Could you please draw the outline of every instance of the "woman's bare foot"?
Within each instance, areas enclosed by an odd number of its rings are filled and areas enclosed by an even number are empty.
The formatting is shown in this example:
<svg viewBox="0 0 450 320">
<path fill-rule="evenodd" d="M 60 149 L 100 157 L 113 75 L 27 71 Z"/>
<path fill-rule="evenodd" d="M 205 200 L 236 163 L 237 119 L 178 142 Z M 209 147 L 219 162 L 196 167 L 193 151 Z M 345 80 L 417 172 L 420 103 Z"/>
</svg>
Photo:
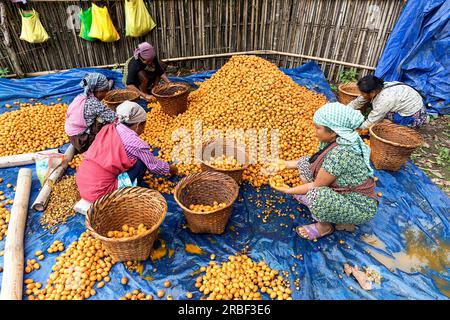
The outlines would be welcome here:
<svg viewBox="0 0 450 320">
<path fill-rule="evenodd" d="M 357 266 L 353 267 L 352 268 L 349 264 L 345 263 L 344 266 L 344 272 L 345 272 L 347 276 L 353 275 L 362 289 L 367 290 L 367 291 L 372 289 L 372 283 L 368 278 L 365 272 L 361 271 Z"/>
<path fill-rule="evenodd" d="M 352 273 L 355 278 L 361 287 L 362 288 L 365 290 L 371 290 L 372 288 L 372 283 L 369 281 L 367 276 L 366 276 L 365 272 L 361 271 L 356 265 L 354 268 L 353 266 L 353 271 Z"/>
</svg>

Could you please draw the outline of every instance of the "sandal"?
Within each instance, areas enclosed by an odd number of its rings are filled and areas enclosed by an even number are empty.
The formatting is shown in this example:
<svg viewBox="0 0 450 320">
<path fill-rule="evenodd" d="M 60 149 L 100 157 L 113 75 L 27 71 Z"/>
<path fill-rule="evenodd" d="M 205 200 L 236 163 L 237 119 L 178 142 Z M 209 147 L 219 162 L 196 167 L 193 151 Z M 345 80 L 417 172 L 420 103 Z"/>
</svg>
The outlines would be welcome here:
<svg viewBox="0 0 450 320">
<path fill-rule="evenodd" d="M 332 234 L 334 232 L 334 228 L 332 225 L 330 231 L 322 235 L 320 233 L 317 228 L 316 223 L 312 224 L 300 226 L 297 226 L 295 229 L 296 233 L 302 238 L 308 240 L 313 241 L 328 235 Z M 306 229 L 307 236 L 304 236 L 300 231 L 302 227 L 305 231 Z"/>
</svg>

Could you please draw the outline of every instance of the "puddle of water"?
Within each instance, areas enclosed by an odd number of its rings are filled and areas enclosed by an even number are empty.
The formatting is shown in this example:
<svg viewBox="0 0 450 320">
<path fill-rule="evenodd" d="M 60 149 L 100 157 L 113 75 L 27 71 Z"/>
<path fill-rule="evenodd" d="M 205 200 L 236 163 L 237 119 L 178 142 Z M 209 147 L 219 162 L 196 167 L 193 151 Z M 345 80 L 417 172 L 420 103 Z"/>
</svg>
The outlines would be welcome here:
<svg viewBox="0 0 450 320">
<path fill-rule="evenodd" d="M 386 251 L 386 246 L 382 240 L 380 239 L 375 235 L 366 235 L 361 238 L 363 241 L 378 249 L 385 251 Z"/>
<path fill-rule="evenodd" d="M 440 291 L 443 294 L 447 297 L 450 297 L 450 282 L 447 281 L 436 276 L 434 276 L 432 277 Z"/>
<path fill-rule="evenodd" d="M 201 248 L 194 244 L 185 244 L 185 251 L 189 253 L 196 254 L 203 254 L 203 252 Z"/>
<path fill-rule="evenodd" d="M 425 234 L 409 229 L 404 234 L 406 241 L 406 250 L 400 252 L 392 253 L 392 257 L 373 251 L 369 252 L 373 257 L 385 266 L 391 271 L 398 269 L 407 273 L 411 273 L 421 271 L 426 267 L 437 272 L 446 272 L 450 261 L 450 245 L 438 240 L 435 244 L 425 237 Z M 378 248 L 384 250 L 386 247 L 382 241 L 375 236 L 368 237 L 362 240 Z"/>
</svg>

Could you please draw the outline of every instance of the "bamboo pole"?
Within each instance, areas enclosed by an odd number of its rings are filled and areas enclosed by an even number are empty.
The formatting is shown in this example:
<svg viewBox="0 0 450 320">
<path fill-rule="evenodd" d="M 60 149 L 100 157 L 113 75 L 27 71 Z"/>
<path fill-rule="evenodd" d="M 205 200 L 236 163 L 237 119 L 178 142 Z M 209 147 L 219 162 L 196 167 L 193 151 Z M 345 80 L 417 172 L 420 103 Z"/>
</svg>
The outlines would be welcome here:
<svg viewBox="0 0 450 320">
<path fill-rule="evenodd" d="M 51 173 L 44 185 L 40 191 L 36 199 L 32 205 L 32 209 L 39 211 L 43 211 L 47 205 L 53 186 L 56 182 L 60 180 L 67 167 L 69 162 L 73 159 L 75 152 L 75 148 L 70 144 L 64 155 L 64 160 L 60 166 Z"/>
<path fill-rule="evenodd" d="M 24 234 L 28 210 L 28 206 L 31 188 L 32 176 L 32 170 L 27 168 L 23 168 L 19 170 L 17 182 L 17 190 L 14 199 L 14 203 L 11 210 L 11 219 L 9 224 L 7 237 L 5 245 L 4 264 L 4 274 L 3 272 L 0 300 L 22 300 L 23 281 L 24 261 Z"/>
<path fill-rule="evenodd" d="M 164 62 L 173 62 L 190 60 L 203 59 L 215 58 L 222 57 L 228 57 L 236 55 L 281 55 L 305 59 L 338 64 L 346 66 L 369 70 L 375 70 L 375 67 L 370 66 L 351 63 L 343 61 L 336 60 L 306 55 L 286 52 L 282 52 L 271 50 L 253 50 L 255 51 L 233 52 L 229 53 L 211 54 L 195 56 L 160 59 Z M 29 73 L 26 74 L 27 77 L 38 76 L 52 74 L 67 71 L 71 69 L 67 69 L 65 70 L 57 70 Z M 94 66 L 91 68 L 112 68 L 118 66 L 122 66 L 125 64 L 121 63 L 122 64 L 113 64 L 98 66 Z M 14 74 L 6 76 L 9 78 L 13 78 L 17 75 Z"/>
<path fill-rule="evenodd" d="M 0 168 L 6 168 L 26 165 L 35 163 L 35 160 L 38 153 L 43 154 L 58 153 L 58 149 L 49 149 L 51 150 L 46 150 L 38 152 L 29 153 L 0 157 Z"/>
</svg>

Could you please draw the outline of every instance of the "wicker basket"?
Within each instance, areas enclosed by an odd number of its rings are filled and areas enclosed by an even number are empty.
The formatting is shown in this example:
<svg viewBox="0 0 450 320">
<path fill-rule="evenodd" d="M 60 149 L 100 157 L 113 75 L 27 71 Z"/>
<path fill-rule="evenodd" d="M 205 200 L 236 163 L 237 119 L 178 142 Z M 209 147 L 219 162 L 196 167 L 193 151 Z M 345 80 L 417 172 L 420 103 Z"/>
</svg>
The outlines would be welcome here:
<svg viewBox="0 0 450 320">
<path fill-rule="evenodd" d="M 144 260 L 148 258 L 158 234 L 158 230 L 166 215 L 167 209 L 167 204 L 163 196 L 157 191 L 145 188 L 137 187 L 126 187 L 112 192 L 96 200 L 89 210 L 86 217 L 86 225 L 96 238 L 100 239 L 106 248 L 108 252 L 115 261 L 127 261 Z M 108 231 L 120 230 L 124 224 L 137 228 L 142 222 L 149 230 L 142 234 L 127 238 L 116 239 L 105 237 Z"/>
<path fill-rule="evenodd" d="M 113 90 L 108 92 L 103 100 L 104 103 L 110 108 L 115 111 L 116 111 L 117 106 L 124 102 L 128 100 L 131 101 L 138 101 L 140 97 L 139 93 L 133 90 L 125 89 L 119 89 L 117 90 Z"/>
<path fill-rule="evenodd" d="M 342 84 L 338 86 L 338 93 L 337 98 L 339 102 L 346 105 L 361 95 L 356 83 L 350 82 L 352 83 Z"/>
<path fill-rule="evenodd" d="M 182 179 L 175 188 L 174 195 L 174 199 L 182 209 L 187 221 L 188 228 L 194 233 L 207 233 L 220 234 L 224 232 L 226 226 L 232 211 L 232 205 L 237 198 L 239 190 L 237 183 L 231 178 L 224 174 L 216 172 L 202 172 L 192 174 Z M 194 212 L 188 208 L 192 204 L 212 205 L 214 201 L 226 203 L 226 207 L 205 213 Z"/>
<path fill-rule="evenodd" d="M 182 83 L 170 83 L 166 84 L 157 86 L 152 89 L 152 93 L 156 98 L 162 108 L 163 112 L 171 116 L 175 116 L 182 113 L 186 111 L 187 107 L 187 101 L 189 93 L 189 88 L 186 84 Z"/>
<path fill-rule="evenodd" d="M 219 172 L 227 175 L 233 178 L 238 184 L 241 182 L 243 173 L 248 166 L 249 160 L 249 156 L 247 152 L 243 148 L 239 147 L 234 143 L 219 139 L 207 142 L 202 145 L 202 149 L 201 170 L 205 172 L 210 171 Z M 233 153 L 232 155 L 241 162 L 245 162 L 242 168 L 234 169 L 222 169 L 211 166 L 205 162 L 212 158 L 224 154 L 226 155 L 227 148 L 231 149 Z"/>
<path fill-rule="evenodd" d="M 369 128 L 370 136 L 371 159 L 376 169 L 381 170 L 398 171 L 403 164 L 407 161 L 414 149 L 423 144 L 423 139 L 419 133 L 414 130 L 407 127 L 391 123 L 383 122 L 374 125 Z"/>
</svg>

